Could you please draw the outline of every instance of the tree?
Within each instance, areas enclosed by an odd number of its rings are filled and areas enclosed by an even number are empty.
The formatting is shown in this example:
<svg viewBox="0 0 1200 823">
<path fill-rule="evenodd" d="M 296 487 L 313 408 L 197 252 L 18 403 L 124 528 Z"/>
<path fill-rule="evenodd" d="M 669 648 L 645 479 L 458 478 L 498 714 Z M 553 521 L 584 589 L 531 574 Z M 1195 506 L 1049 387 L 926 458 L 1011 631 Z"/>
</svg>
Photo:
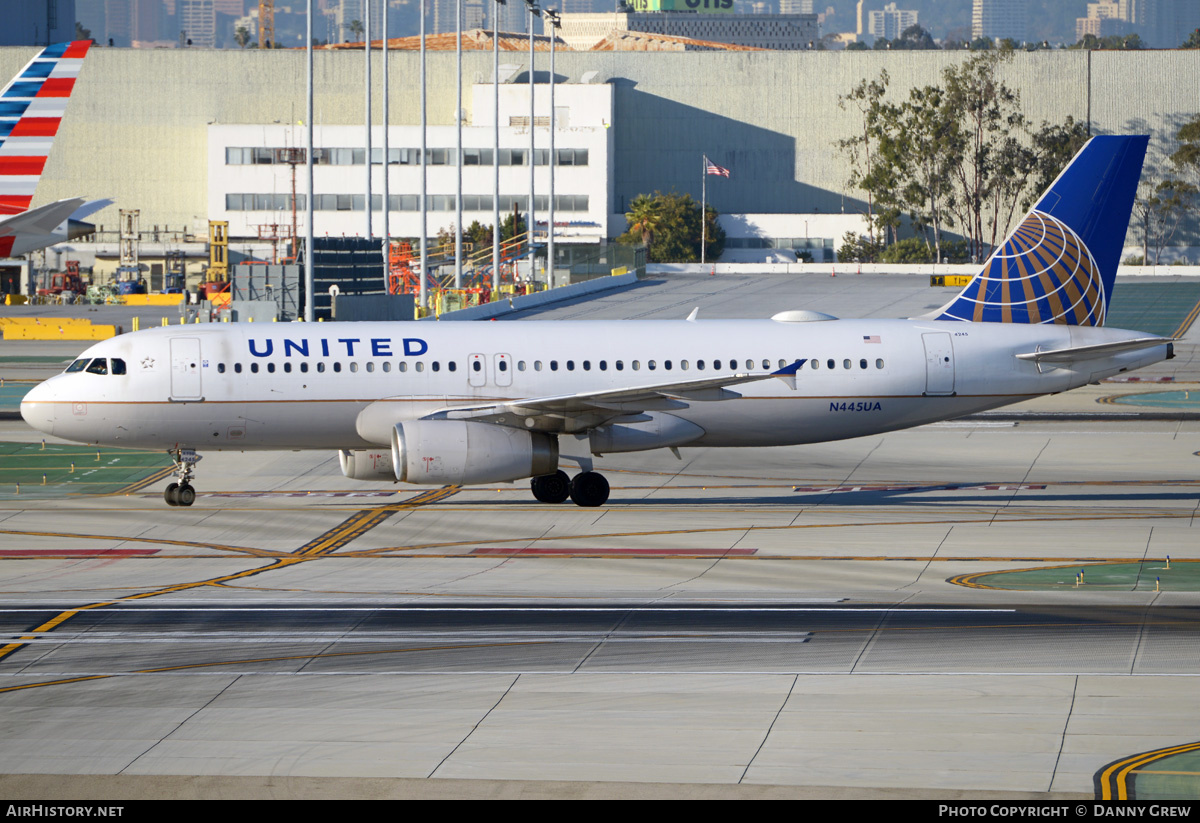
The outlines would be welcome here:
<svg viewBox="0 0 1200 823">
<path fill-rule="evenodd" d="M 81 41 L 86 40 L 91 40 L 91 30 L 82 26 L 77 20 L 75 23 L 75 40 Z"/>
<path fill-rule="evenodd" d="M 649 202 L 658 218 L 658 225 L 648 243 L 648 260 L 653 263 L 699 262 L 702 229 L 700 204 L 696 203 L 689 194 L 655 192 L 654 196 L 639 195 L 634 201 L 635 206 L 642 199 Z M 703 230 L 707 240 L 705 260 L 716 260 L 723 251 L 725 235 L 717 220 L 718 212 L 709 205 L 705 210 Z M 631 222 L 630 229 L 617 240 L 628 245 L 646 243 L 646 235 Z"/>
<path fill-rule="evenodd" d="M 234 39 L 239 48 L 246 48 L 250 42 L 250 34 L 247 27 L 243 26 L 238 26 L 235 30 Z"/>
<path fill-rule="evenodd" d="M 526 224 L 522 216 L 515 212 L 508 215 L 501 224 L 501 230 L 500 237 L 502 243 L 518 236 L 525 234 L 526 230 Z"/>
<path fill-rule="evenodd" d="M 874 243 L 875 209 L 875 195 L 880 188 L 881 174 L 877 168 L 877 161 L 880 127 L 886 114 L 883 100 L 890 78 L 884 69 L 877 80 L 861 80 L 848 95 L 839 95 L 838 104 L 843 110 L 852 105 L 860 114 L 858 133 L 853 137 L 837 141 L 838 147 L 849 156 L 851 171 L 849 182 L 851 186 L 864 190 L 867 195 L 867 219 L 869 230 L 869 239 Z"/>
<path fill-rule="evenodd" d="M 1186 40 L 1180 46 L 1181 49 L 1200 49 L 1200 29 L 1196 29 L 1191 32 Z"/>
<path fill-rule="evenodd" d="M 350 21 L 348 24 L 344 24 L 344 28 L 348 30 L 353 36 L 356 42 L 364 38 L 365 28 L 363 24 L 360 20 L 355 19 Z"/>
<path fill-rule="evenodd" d="M 643 194 L 638 196 L 632 201 L 630 211 L 626 213 L 626 217 L 630 231 L 641 235 L 643 245 L 651 246 L 655 232 L 662 226 L 663 219 L 658 210 L 658 201 Z"/>
<path fill-rule="evenodd" d="M 464 239 L 472 244 L 475 249 L 491 246 L 493 230 L 491 225 L 486 226 L 475 220 L 468 227 L 464 233 Z"/>
<path fill-rule="evenodd" d="M 928 31 L 919 25 L 915 24 L 905 29 L 899 36 L 891 42 L 891 49 L 896 50 L 935 50 L 939 48 Z"/>
</svg>

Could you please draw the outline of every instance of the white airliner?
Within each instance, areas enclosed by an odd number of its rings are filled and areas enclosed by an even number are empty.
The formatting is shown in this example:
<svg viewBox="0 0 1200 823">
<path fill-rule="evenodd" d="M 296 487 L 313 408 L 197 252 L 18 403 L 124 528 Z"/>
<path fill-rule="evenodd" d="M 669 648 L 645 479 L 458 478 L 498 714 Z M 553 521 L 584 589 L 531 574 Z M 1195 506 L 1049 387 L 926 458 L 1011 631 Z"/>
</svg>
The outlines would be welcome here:
<svg viewBox="0 0 1200 823">
<path fill-rule="evenodd" d="M 963 292 L 939 311 L 913 320 L 839 320 L 817 312 L 791 311 L 763 320 L 698 320 L 594 322 L 231 324 L 167 327 L 119 336 L 90 347 L 66 371 L 31 390 L 20 407 L 26 422 L 43 432 L 77 442 L 167 450 L 175 456 L 178 479 L 163 493 L 168 504 L 190 506 L 196 497 L 191 482 L 198 450 L 337 449 L 345 475 L 359 479 L 438 485 L 504 482 L 528 478 L 538 501 L 598 507 L 608 500 L 609 484 L 592 466 L 592 456 L 660 448 L 794 445 L 862 436 L 944 420 L 1079 386 L 1172 357 L 1172 340 L 1102 326 L 1147 142 L 1145 137 L 1096 137 L 1088 143 Z M 582 470 L 569 480 L 559 460 L 577 463 Z"/>
</svg>

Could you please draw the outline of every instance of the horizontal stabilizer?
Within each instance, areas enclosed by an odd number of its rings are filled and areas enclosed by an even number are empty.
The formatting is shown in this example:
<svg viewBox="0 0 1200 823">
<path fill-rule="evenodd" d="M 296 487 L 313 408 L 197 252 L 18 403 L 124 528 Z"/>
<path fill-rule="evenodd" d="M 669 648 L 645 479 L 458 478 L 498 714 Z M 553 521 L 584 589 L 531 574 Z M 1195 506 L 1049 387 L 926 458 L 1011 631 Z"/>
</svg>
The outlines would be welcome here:
<svg viewBox="0 0 1200 823">
<path fill-rule="evenodd" d="M 48 235 L 69 218 L 86 202 L 84 198 L 70 198 L 43 206 L 0 220 L 0 236 L 14 236 L 18 234 Z"/>
<path fill-rule="evenodd" d="M 1068 348 L 1017 354 L 1016 358 L 1043 364 L 1064 365 L 1162 345 L 1172 346 L 1173 342 L 1171 338 L 1149 337 Z"/>
</svg>

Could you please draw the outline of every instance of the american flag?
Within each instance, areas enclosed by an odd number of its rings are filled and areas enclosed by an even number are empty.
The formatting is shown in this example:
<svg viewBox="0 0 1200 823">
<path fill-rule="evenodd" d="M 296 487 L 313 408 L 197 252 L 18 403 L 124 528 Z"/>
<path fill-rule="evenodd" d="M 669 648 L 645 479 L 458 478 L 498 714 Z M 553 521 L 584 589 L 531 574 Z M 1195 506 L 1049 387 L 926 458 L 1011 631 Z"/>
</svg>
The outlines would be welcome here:
<svg viewBox="0 0 1200 823">
<path fill-rule="evenodd" d="M 717 175 L 729 178 L 730 174 L 729 170 L 715 164 L 706 157 L 705 156 L 706 174 L 709 175 Z"/>
<path fill-rule="evenodd" d="M 881 338 L 877 335 L 871 335 L 869 336 L 863 336 L 863 343 L 881 343 Z"/>
</svg>

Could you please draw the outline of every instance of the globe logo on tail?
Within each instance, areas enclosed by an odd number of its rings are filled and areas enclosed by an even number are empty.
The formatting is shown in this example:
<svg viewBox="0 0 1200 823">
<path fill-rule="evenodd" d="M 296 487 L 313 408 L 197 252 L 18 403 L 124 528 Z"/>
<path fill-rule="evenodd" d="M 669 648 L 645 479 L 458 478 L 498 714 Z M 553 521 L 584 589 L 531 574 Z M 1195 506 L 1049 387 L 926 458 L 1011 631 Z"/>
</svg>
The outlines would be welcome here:
<svg viewBox="0 0 1200 823">
<path fill-rule="evenodd" d="M 1106 310 L 1106 298 L 1099 266 L 1088 248 L 1076 232 L 1059 219 L 1036 209 L 1029 213 L 1021 224 L 987 262 L 983 269 L 957 297 L 943 309 L 938 319 L 1016 323 L 1051 323 L 1087 326 L 1103 326 Z"/>
</svg>

